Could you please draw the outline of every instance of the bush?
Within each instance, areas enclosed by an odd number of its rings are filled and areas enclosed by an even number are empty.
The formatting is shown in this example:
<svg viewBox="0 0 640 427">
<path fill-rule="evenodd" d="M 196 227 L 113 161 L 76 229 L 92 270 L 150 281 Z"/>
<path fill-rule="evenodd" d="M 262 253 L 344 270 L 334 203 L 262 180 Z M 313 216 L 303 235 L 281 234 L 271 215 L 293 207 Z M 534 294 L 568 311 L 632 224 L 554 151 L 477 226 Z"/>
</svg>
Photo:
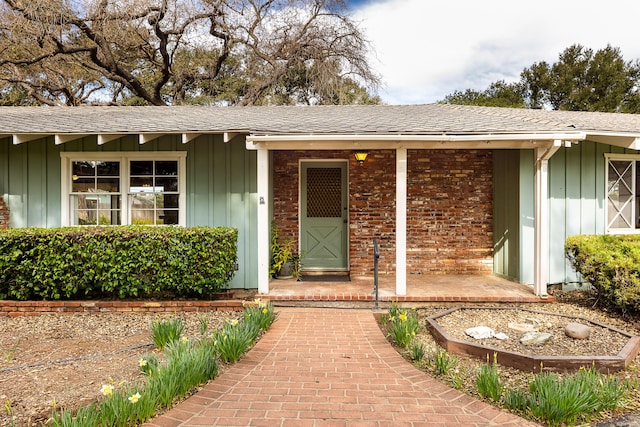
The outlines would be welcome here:
<svg viewBox="0 0 640 427">
<path fill-rule="evenodd" d="M 12 229 L 0 231 L 0 299 L 14 299 L 23 300 L 44 299 L 162 297 L 166 298 L 207 296 L 223 288 L 233 276 L 237 253 L 237 230 L 223 227 L 195 227 L 191 228 L 124 226 L 111 227 L 36 229 Z"/>
<path fill-rule="evenodd" d="M 573 266 L 582 276 L 597 292 L 603 304 L 625 312 L 640 312 L 640 235 L 581 235 L 567 238 L 565 249 L 566 255 Z"/>
</svg>

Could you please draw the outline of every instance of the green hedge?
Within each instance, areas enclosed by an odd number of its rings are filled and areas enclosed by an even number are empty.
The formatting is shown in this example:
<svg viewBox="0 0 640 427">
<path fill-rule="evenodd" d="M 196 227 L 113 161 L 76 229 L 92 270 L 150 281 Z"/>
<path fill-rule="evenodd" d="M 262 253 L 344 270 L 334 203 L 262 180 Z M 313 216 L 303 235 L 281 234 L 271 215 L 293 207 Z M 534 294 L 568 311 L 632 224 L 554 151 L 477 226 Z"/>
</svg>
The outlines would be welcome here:
<svg viewBox="0 0 640 427">
<path fill-rule="evenodd" d="M 237 257 L 237 230 L 223 227 L 195 227 L 191 228 L 165 227 L 122 226 L 124 227 L 70 228 L 43 229 L 39 228 L 1 230 L 0 235 L 0 299 L 37 300 L 41 299 L 144 298 L 205 297 L 223 288 L 233 276 Z"/>
<path fill-rule="evenodd" d="M 602 302 L 607 305 L 625 311 L 640 312 L 640 235 L 581 235 L 567 238 L 565 248 L 566 254 L 573 266 L 593 287 L 597 291 Z"/>
</svg>

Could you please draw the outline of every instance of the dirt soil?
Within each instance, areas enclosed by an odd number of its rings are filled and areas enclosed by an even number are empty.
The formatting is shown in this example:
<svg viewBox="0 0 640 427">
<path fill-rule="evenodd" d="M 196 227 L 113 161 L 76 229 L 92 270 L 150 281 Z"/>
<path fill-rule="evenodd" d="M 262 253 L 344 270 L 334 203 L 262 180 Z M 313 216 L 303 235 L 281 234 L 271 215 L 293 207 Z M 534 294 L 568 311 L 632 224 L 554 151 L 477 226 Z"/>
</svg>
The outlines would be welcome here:
<svg viewBox="0 0 640 427">
<path fill-rule="evenodd" d="M 101 396 L 100 390 L 103 384 L 119 385 L 143 380 L 139 367 L 139 359 L 144 355 L 156 351 L 151 338 L 150 325 L 153 320 L 168 317 L 172 314 L 128 313 L 103 313 L 97 314 L 44 315 L 32 317 L 0 317 L 0 400 L 0 426 L 12 426 L 7 409 L 10 404 L 15 425 L 21 427 L 42 425 L 51 415 L 53 407 L 73 409 L 96 400 Z M 177 314 L 184 320 L 185 328 L 182 337 L 199 338 L 201 320 L 206 321 L 210 332 L 220 327 L 229 319 L 242 316 L 235 312 L 211 312 L 207 313 L 185 313 Z"/>
<path fill-rule="evenodd" d="M 14 425 L 21 427 L 42 425 L 50 415 L 54 406 L 73 409 L 99 398 L 101 385 L 143 380 L 138 367 L 138 360 L 145 354 L 155 351 L 150 332 L 150 321 L 159 318 L 159 314 L 131 313 L 103 313 L 98 314 L 48 315 L 12 318 L 0 317 L 0 415 L 0 426 L 12 425 L 5 405 L 10 404 Z M 591 295 L 584 293 L 557 293 L 555 303 L 536 305 L 532 309 L 584 317 L 601 322 L 633 334 L 640 334 L 640 320 L 632 317 L 626 318 L 591 308 Z M 207 322 L 211 331 L 239 313 L 214 312 L 210 313 L 181 313 L 186 325 L 184 335 L 190 338 L 200 337 L 201 318 Z M 589 352 L 610 347 L 611 336 L 596 334 L 584 343 Z M 299 304 L 348 308 L 371 308 L 371 303 L 320 303 L 304 302 Z M 424 317 L 454 306 L 453 304 L 420 305 L 419 314 Z M 640 380 L 640 356 L 627 370 L 617 375 L 633 380 Z M 504 370 L 513 383 L 528 381 L 527 376 L 514 370 Z M 482 323 L 480 319 L 463 319 L 456 326 L 460 330 Z M 480 361 L 461 357 L 461 365 L 470 372 Z M 635 390 L 635 399 L 640 403 L 640 391 Z M 435 346 L 426 334 L 422 339 Z M 627 412 L 638 411 L 639 407 L 630 407 Z M 609 417 L 621 417 L 625 413 L 617 413 Z M 574 349 L 577 353 L 584 350 Z"/>
</svg>

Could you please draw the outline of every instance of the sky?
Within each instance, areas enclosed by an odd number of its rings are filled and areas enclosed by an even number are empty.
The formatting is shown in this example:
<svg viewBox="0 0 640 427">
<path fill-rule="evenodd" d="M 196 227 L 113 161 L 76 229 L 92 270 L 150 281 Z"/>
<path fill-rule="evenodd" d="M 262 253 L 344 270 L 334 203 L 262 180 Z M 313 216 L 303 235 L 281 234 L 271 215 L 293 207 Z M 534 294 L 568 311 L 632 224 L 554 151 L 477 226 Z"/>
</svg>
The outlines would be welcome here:
<svg viewBox="0 0 640 427">
<path fill-rule="evenodd" d="M 640 38 L 637 19 L 640 14 L 640 0 L 611 0 L 604 2 L 585 0 L 538 0 L 526 2 L 513 0 L 346 0 L 351 12 L 372 45 L 371 64 L 384 83 L 378 93 L 386 104 L 420 104 L 437 102 L 456 90 L 463 91 L 467 89 L 483 90 L 496 80 L 518 81 L 521 71 L 539 61 L 557 62 L 559 54 L 574 43 L 597 51 L 609 45 L 620 48 L 623 57 L 626 61 L 640 59 Z"/>
</svg>

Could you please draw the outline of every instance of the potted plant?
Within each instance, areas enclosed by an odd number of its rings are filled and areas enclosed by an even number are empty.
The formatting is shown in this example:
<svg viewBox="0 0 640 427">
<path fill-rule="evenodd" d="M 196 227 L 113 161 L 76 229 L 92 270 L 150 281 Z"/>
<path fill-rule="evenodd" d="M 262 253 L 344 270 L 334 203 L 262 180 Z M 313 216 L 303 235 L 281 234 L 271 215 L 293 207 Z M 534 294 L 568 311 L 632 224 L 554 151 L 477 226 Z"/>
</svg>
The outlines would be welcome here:
<svg viewBox="0 0 640 427">
<path fill-rule="evenodd" d="M 279 226 L 272 224 L 271 235 L 271 258 L 270 275 L 273 277 L 283 279 L 295 277 L 298 281 L 301 277 L 301 256 L 296 253 L 296 242 L 294 238 L 283 239 L 280 236 Z"/>
</svg>

